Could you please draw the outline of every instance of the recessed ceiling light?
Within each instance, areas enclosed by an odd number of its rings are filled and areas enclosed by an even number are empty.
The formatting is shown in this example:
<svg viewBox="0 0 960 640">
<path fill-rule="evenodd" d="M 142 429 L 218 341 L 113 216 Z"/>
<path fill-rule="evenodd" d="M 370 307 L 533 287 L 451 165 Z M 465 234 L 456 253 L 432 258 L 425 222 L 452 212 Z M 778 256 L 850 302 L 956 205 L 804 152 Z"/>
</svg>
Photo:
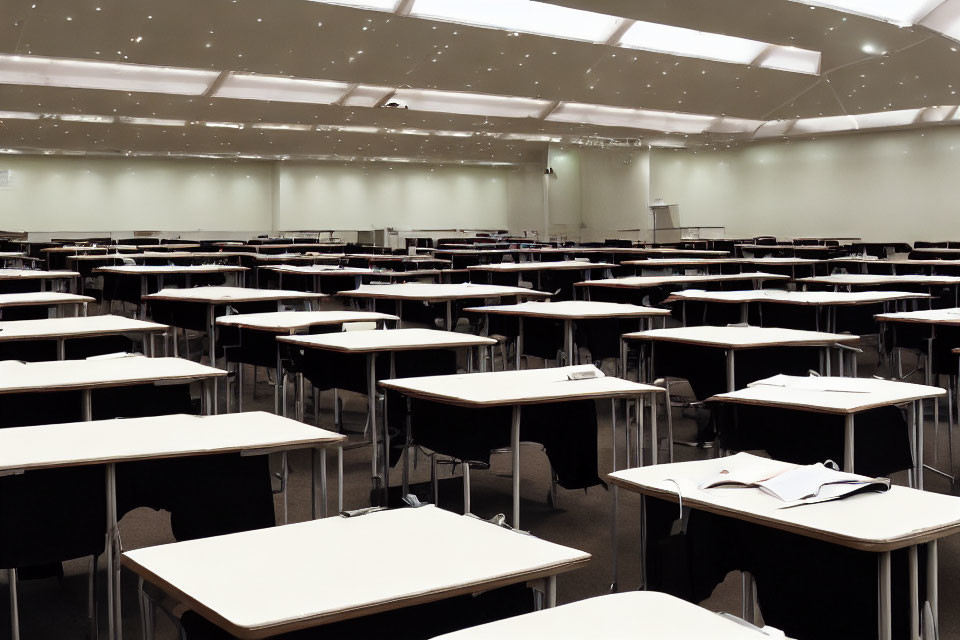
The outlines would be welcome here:
<svg viewBox="0 0 960 640">
<path fill-rule="evenodd" d="M 401 88 L 396 91 L 394 98 L 412 110 L 427 111 L 497 117 L 536 117 L 550 105 L 550 101 L 528 98 L 473 93 L 440 91 L 419 89 Z"/>
<path fill-rule="evenodd" d="M 310 0 L 316 2 L 324 2 L 330 4 L 334 4 L 364 9 L 393 12 L 397 9 L 400 0 Z"/>
<path fill-rule="evenodd" d="M 573 123 L 579 123 L 683 133 L 703 133 L 716 120 L 714 116 L 614 107 L 577 103 L 563 102 L 547 116 L 546 120 Z"/>
<path fill-rule="evenodd" d="M 27 112 L 5 111 L 0 111 L 0 120 L 9 119 L 36 120 L 41 119 L 41 114 L 37 113 Z"/>
<path fill-rule="evenodd" d="M 126 124 L 148 126 L 165 126 L 169 127 L 176 126 L 186 126 L 187 120 L 151 118 L 129 117 L 120 117 L 119 122 Z"/>
<path fill-rule="evenodd" d="M 208 121 L 203 123 L 205 127 L 220 128 L 241 129 L 245 128 L 243 123 L 225 122 L 220 122 Z"/>
<path fill-rule="evenodd" d="M 256 123 L 252 125 L 252 129 L 273 130 L 304 131 L 310 131 L 314 129 L 314 127 L 310 125 L 300 124 L 265 123 Z"/>
<path fill-rule="evenodd" d="M 945 0 L 791 0 L 813 6 L 817 6 L 862 16 L 891 23 L 903 27 L 910 26 L 918 22 Z"/>
<path fill-rule="evenodd" d="M 819 74 L 821 52 L 773 44 L 719 34 L 642 21 L 636 21 L 624 34 L 619 41 L 620 45 L 630 48 L 696 58 L 749 65 L 756 65 L 760 67 L 811 74 Z"/>
<path fill-rule="evenodd" d="M 473 132 L 467 131 L 433 131 L 434 135 L 445 137 L 471 137 L 474 135 Z"/>
<path fill-rule="evenodd" d="M 480 2 L 473 0 L 415 0 L 409 15 L 424 18 L 441 20 L 483 27 L 591 42 L 606 42 L 623 22 L 623 18 L 530 0 L 484 0 Z"/>
<path fill-rule="evenodd" d="M 218 76 L 218 72 L 203 70 L 56 58 L 0 54 L 0 83 L 72 88 L 162 93 L 180 95 L 202 95 Z"/>
<path fill-rule="evenodd" d="M 337 101 L 346 93 L 351 85 L 341 82 L 249 74 L 230 73 L 224 81 L 213 93 L 214 97 L 314 104 L 329 104 Z"/>
<path fill-rule="evenodd" d="M 93 123 L 98 123 L 109 124 L 115 122 L 115 117 L 111 116 L 90 115 L 76 114 L 63 114 L 59 116 L 60 121 L 70 122 Z"/>
</svg>

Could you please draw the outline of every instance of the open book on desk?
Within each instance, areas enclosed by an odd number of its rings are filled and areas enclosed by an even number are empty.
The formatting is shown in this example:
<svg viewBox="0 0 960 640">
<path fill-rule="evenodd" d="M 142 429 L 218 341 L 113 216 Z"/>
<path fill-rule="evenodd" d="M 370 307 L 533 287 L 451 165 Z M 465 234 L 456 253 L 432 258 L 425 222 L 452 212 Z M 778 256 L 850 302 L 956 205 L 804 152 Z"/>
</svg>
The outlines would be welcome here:
<svg viewBox="0 0 960 640">
<path fill-rule="evenodd" d="M 731 466 L 699 484 L 700 489 L 723 487 L 754 487 L 784 502 L 783 508 L 829 501 L 868 491 L 881 492 L 889 489 L 891 481 L 887 478 L 872 478 L 855 474 L 842 472 L 832 467 L 830 462 L 799 466 L 768 460 L 747 454 L 739 454 L 730 458 Z"/>
</svg>

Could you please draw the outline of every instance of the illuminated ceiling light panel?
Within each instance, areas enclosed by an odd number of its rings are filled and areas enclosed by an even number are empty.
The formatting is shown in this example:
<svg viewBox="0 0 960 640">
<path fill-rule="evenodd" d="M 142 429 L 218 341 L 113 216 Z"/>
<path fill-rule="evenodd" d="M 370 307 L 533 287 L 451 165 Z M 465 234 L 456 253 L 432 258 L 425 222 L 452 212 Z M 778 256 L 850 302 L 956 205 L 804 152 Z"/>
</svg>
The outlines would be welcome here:
<svg viewBox="0 0 960 640">
<path fill-rule="evenodd" d="M 533 142 L 561 142 L 561 138 L 555 136 L 531 134 L 513 133 L 506 133 L 501 136 L 501 139 L 508 140 L 513 140 Z"/>
<path fill-rule="evenodd" d="M 331 104 L 342 98 L 349 88 L 349 84 L 340 82 L 273 76 L 231 73 L 212 95 L 216 97 L 284 102 L 318 104 Z"/>
<path fill-rule="evenodd" d="M 214 128 L 221 128 L 240 129 L 244 129 L 244 124 L 240 123 L 224 122 L 218 122 L 208 121 L 204 122 L 204 126 Z"/>
<path fill-rule="evenodd" d="M 254 129 L 288 131 L 311 131 L 315 128 L 311 125 L 299 124 L 263 123 L 262 123 L 256 123 L 251 126 Z"/>
<path fill-rule="evenodd" d="M 41 119 L 41 114 L 37 113 L 28 112 L 0 111 L 0 120 L 9 119 L 36 120 Z"/>
<path fill-rule="evenodd" d="M 326 131 L 352 133 L 373 134 L 379 133 L 381 130 L 379 127 L 369 126 L 337 125 L 318 125 L 316 128 L 317 131 Z"/>
<path fill-rule="evenodd" d="M 180 95 L 202 95 L 218 76 L 218 72 L 202 70 L 55 58 L 14 55 L 0 55 L 0 83 L 55 87 L 161 93 Z"/>
<path fill-rule="evenodd" d="M 392 99 L 404 104 L 412 110 L 485 116 L 518 118 L 539 116 L 551 103 L 546 100 L 470 93 L 401 88 L 397 90 Z"/>
<path fill-rule="evenodd" d="M 69 122 L 94 123 L 110 124 L 115 122 L 117 120 L 112 116 L 88 115 L 80 114 L 63 114 L 59 116 L 60 121 Z"/>
<path fill-rule="evenodd" d="M 392 12 L 395 12 L 401 0 L 310 0 L 316 2 L 323 2 L 329 4 L 334 4 L 363 9 Z"/>
<path fill-rule="evenodd" d="M 778 45 L 725 35 L 648 22 L 637 21 L 624 33 L 618 44 L 624 47 L 674 55 L 748 65 L 753 64 L 762 67 L 818 75 L 820 64 L 820 52 Z"/>
<path fill-rule="evenodd" d="M 393 91 L 394 88 L 364 85 L 359 85 L 344 98 L 342 102 L 343 106 L 369 107 L 373 107 L 377 105 Z"/>
<path fill-rule="evenodd" d="M 656 130 L 657 131 L 696 134 L 705 132 L 717 118 L 713 116 L 614 107 L 564 102 L 547 116 L 546 120 L 561 122 Z"/>
<path fill-rule="evenodd" d="M 954 40 L 960 41 L 960 0 L 948 0 L 941 4 L 919 22 L 923 26 Z"/>
<path fill-rule="evenodd" d="M 845 115 L 843 116 L 833 116 L 810 118 L 802 118 L 795 121 L 790 133 L 792 135 L 798 135 L 816 133 L 828 133 L 832 132 L 858 130 L 858 125 L 857 120 L 853 116 Z"/>
<path fill-rule="evenodd" d="M 448 137 L 460 137 L 465 138 L 474 136 L 473 132 L 465 131 L 444 131 L 434 131 L 433 134 L 437 136 Z"/>
<path fill-rule="evenodd" d="M 384 130 L 384 133 L 388 134 L 409 135 L 424 136 L 428 136 L 432 134 L 428 131 L 419 129 L 408 128 L 400 129 L 395 129 L 389 128 Z"/>
<path fill-rule="evenodd" d="M 119 122 L 126 124 L 148 126 L 164 126 L 168 127 L 177 126 L 185 126 L 188 122 L 185 120 L 152 118 L 130 117 L 120 117 Z"/>
<path fill-rule="evenodd" d="M 725 116 L 721 116 L 714 119 L 707 130 L 713 133 L 753 133 L 766 123 L 763 121 Z"/>
<path fill-rule="evenodd" d="M 908 109 L 903 110 L 858 114 L 853 116 L 857 124 L 859 129 L 889 127 L 906 126 L 914 124 L 924 109 Z"/>
<path fill-rule="evenodd" d="M 822 7 L 887 22 L 903 27 L 912 26 L 920 21 L 944 1 L 942 0 L 791 0 L 818 7 Z"/>
<path fill-rule="evenodd" d="M 409 15 L 422 18 L 440 20 L 475 26 L 597 43 L 606 42 L 623 22 L 624 18 L 528 0 L 415 0 Z"/>
</svg>

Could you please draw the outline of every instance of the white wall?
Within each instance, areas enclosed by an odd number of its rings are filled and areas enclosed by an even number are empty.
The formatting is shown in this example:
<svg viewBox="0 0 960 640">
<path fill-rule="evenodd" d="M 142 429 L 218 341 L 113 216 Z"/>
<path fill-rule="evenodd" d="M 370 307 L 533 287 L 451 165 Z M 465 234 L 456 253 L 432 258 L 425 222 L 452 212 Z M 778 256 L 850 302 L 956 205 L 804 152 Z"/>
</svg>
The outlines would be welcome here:
<svg viewBox="0 0 960 640">
<path fill-rule="evenodd" d="M 960 239 L 960 129 L 953 127 L 937 129 L 838 136 L 802 141 L 763 143 L 732 151 L 698 152 L 655 150 L 651 170 L 651 196 L 679 206 L 683 225 L 725 225 L 727 236 L 770 234 L 787 237 L 811 235 L 856 236 L 875 241 Z"/>
<path fill-rule="evenodd" d="M 510 221 L 508 202 L 508 170 L 504 168 L 408 165 L 283 164 L 278 168 L 276 224 L 279 229 L 367 229 L 390 227 L 403 229 L 508 228 Z"/>
<path fill-rule="evenodd" d="M 10 186 L 0 188 L 0 228 L 43 233 L 74 232 L 102 233 L 146 230 L 247 235 L 279 230 L 312 229 L 358 230 L 391 226 L 403 229 L 506 228 L 517 231 L 538 228 L 542 223 L 542 169 L 535 167 L 477 167 L 410 165 L 348 165 L 328 163 L 305 164 L 188 159 L 184 160 L 22 156 L 0 156 L 0 171 L 10 171 Z"/>
<path fill-rule="evenodd" d="M 270 210 L 270 168 L 264 163 L 237 163 L 197 160 L 179 160 L 75 158 L 50 158 L 31 156 L 0 156 L 0 170 L 10 170 L 10 185 L 0 189 L 0 228 L 41 232 L 134 230 L 187 231 L 201 229 L 247 231 L 264 229 L 264 214 Z"/>
</svg>

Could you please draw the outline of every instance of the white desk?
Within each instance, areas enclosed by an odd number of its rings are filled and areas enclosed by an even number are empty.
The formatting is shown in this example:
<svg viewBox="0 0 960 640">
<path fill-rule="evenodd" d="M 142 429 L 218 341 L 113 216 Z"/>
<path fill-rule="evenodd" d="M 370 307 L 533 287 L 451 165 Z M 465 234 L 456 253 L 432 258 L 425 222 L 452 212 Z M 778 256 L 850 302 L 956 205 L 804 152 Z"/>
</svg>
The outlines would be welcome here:
<svg viewBox="0 0 960 640">
<path fill-rule="evenodd" d="M 230 453 L 262 455 L 276 451 L 309 448 L 314 449 L 312 481 L 312 501 L 314 518 L 319 511 L 326 515 L 326 480 L 325 447 L 341 445 L 344 436 L 262 412 L 213 416 L 171 415 L 145 418 L 106 420 L 0 429 L 0 476 L 37 470 L 90 465 L 104 465 L 106 469 L 106 496 L 108 527 L 108 541 L 106 546 L 108 585 L 108 622 L 110 638 L 120 638 L 121 612 L 120 566 L 113 561 L 122 553 L 117 516 L 116 465 L 125 462 Z M 18 626 L 14 611 L 13 628 Z"/>
<path fill-rule="evenodd" d="M 208 361 L 212 366 L 216 366 L 216 311 L 218 306 L 227 307 L 226 313 L 230 314 L 229 305 L 238 303 L 275 301 L 281 311 L 283 301 L 305 301 L 311 308 L 313 303 L 325 297 L 321 294 L 282 290 L 273 290 L 233 287 L 208 286 L 185 289 L 164 289 L 156 293 L 144 296 L 143 300 L 148 303 L 159 302 L 171 302 L 196 304 L 206 306 L 208 346 Z M 218 401 L 215 387 L 214 392 L 214 402 Z M 176 355 L 176 340 L 174 340 L 175 350 Z"/>
<path fill-rule="evenodd" d="M 497 299 L 505 297 L 516 297 L 518 301 L 528 298 L 548 298 L 551 294 L 526 288 L 491 285 L 472 284 L 468 283 L 458 284 L 405 283 L 401 284 L 377 285 L 379 284 L 362 285 L 355 290 L 338 292 L 338 295 L 346 297 L 373 300 L 381 299 L 398 301 L 398 316 L 402 317 L 402 301 L 416 301 L 434 303 L 446 303 L 446 329 L 453 330 L 452 302 L 457 300 L 478 299 Z"/>
<path fill-rule="evenodd" d="M 82 392 L 82 407 L 85 420 L 92 420 L 92 390 L 147 384 L 159 385 L 185 383 L 200 381 L 203 387 L 204 414 L 216 413 L 216 407 L 211 400 L 213 382 L 228 372 L 178 358 L 152 358 L 136 355 L 126 355 L 118 357 L 101 357 L 90 359 L 25 363 L 17 361 L 0 361 L 0 395 L 19 393 L 36 393 L 77 390 Z"/>
<path fill-rule="evenodd" d="M 149 294 L 148 283 L 150 277 L 157 277 L 158 289 L 164 290 L 164 280 L 166 276 L 180 275 L 185 276 L 186 288 L 191 288 L 191 276 L 196 275 L 223 274 L 230 273 L 237 274 L 238 284 L 243 287 L 242 274 L 249 269 L 245 267 L 219 264 L 205 264 L 201 265 L 124 265 L 96 267 L 93 273 L 100 274 L 108 274 L 113 276 L 138 278 L 140 282 L 141 299 Z M 164 253 L 157 256 L 162 257 Z"/>
<path fill-rule="evenodd" d="M 217 318 L 216 322 L 218 326 L 225 326 L 277 335 L 292 335 L 306 331 L 315 326 L 341 325 L 356 322 L 373 322 L 384 326 L 388 322 L 399 322 L 399 317 L 375 312 L 355 311 L 279 311 L 265 313 L 243 314 L 234 314 Z M 275 413 L 280 414 L 282 368 L 279 349 L 277 344 L 276 375 L 277 384 L 274 389 Z M 242 411 L 242 366 L 238 369 L 237 384 L 241 391 L 238 395 L 238 409 Z"/>
<path fill-rule="evenodd" d="M 655 640 L 775 640 L 762 630 L 708 610 L 664 593 L 645 591 L 632 591 L 595 597 L 438 636 L 433 640 L 489 640 L 493 638 L 535 640 L 637 640 L 644 638 Z"/>
<path fill-rule="evenodd" d="M 468 370 L 473 369 L 472 347 L 492 347 L 497 343 L 494 339 L 467 334 L 427 329 L 411 328 L 375 331 L 359 331 L 298 336 L 278 336 L 277 341 L 302 350 L 312 349 L 332 352 L 365 355 L 367 368 L 368 412 L 371 429 L 373 450 L 372 461 L 372 473 L 375 483 L 381 478 L 380 472 L 376 400 L 376 361 L 379 353 L 390 353 L 390 369 L 392 377 L 395 371 L 394 354 L 399 351 L 419 351 L 439 349 L 468 349 Z M 389 433 L 384 428 L 382 474 L 384 491 L 389 490 Z M 298 382 L 297 414 L 302 419 L 303 408 L 302 385 Z"/>
<path fill-rule="evenodd" d="M 832 286 L 836 288 L 844 287 L 848 288 L 894 285 L 908 285 L 925 286 L 929 291 L 936 287 L 949 287 L 953 289 L 955 305 L 960 303 L 957 299 L 957 291 L 960 284 L 960 276 L 924 275 L 883 275 L 861 274 L 837 274 L 833 275 L 808 278 L 798 278 L 796 283 L 805 287 L 810 284 L 825 285 Z"/>
<path fill-rule="evenodd" d="M 518 317 L 519 327 L 516 366 L 520 369 L 520 359 L 523 349 L 523 317 L 564 320 L 564 348 L 567 355 L 567 364 L 575 364 L 574 341 L 574 323 L 579 320 L 593 320 L 621 318 L 665 318 L 671 314 L 666 310 L 636 305 L 572 300 L 574 301 L 546 302 L 530 301 L 512 305 L 483 306 L 463 309 L 467 312 Z"/>
<path fill-rule="evenodd" d="M 523 534 L 468 516 L 460 516 L 429 506 L 375 512 L 352 518 L 332 518 L 130 551 L 122 556 L 123 565 L 222 629 L 240 638 L 260 638 L 462 595 L 530 581 L 544 580 L 547 606 L 554 605 L 556 575 L 581 567 L 591 555 Z M 385 532 L 405 542 L 402 554 L 383 543 Z M 329 581 L 321 576 L 337 576 Z"/>
<path fill-rule="evenodd" d="M 567 367 L 410 378 L 381 381 L 380 386 L 412 398 L 469 408 L 512 407 L 511 440 L 513 495 L 512 527 L 519 528 L 520 514 L 520 477 L 519 454 L 521 411 L 524 405 L 553 403 L 566 401 L 610 399 L 613 412 L 613 444 L 614 468 L 616 464 L 616 442 L 615 399 L 638 398 L 638 438 L 642 438 L 643 397 L 649 395 L 655 401 L 657 395 L 666 393 L 663 388 L 607 376 L 573 381 L 567 379 L 570 372 L 595 369 L 589 366 Z M 656 464 L 657 439 L 656 414 L 655 409 L 651 414 L 653 459 Z M 469 495 L 469 486 L 464 491 Z"/>
<path fill-rule="evenodd" d="M 672 342 L 726 350 L 726 374 L 728 391 L 733 391 L 735 382 L 735 355 L 737 350 L 776 347 L 817 347 L 839 349 L 838 345 L 852 345 L 859 342 L 859 336 L 767 327 L 739 326 L 696 326 L 661 329 L 623 334 L 624 349 L 622 366 L 625 372 L 627 363 L 626 358 L 630 343 L 650 346 L 649 364 L 652 370 L 653 346 L 656 342 Z M 852 375 L 856 374 L 856 356 L 851 352 L 852 362 L 850 368 Z M 824 362 L 827 376 L 830 372 L 830 358 L 826 357 Z M 644 354 L 641 348 L 640 373 L 644 372 Z M 839 358 L 840 374 L 843 375 L 843 357 Z"/>
<path fill-rule="evenodd" d="M 689 275 L 655 276 L 639 276 L 598 280 L 591 280 L 578 283 L 574 286 L 585 288 L 589 300 L 589 289 L 595 287 L 618 289 L 641 290 L 662 287 L 675 287 L 681 290 L 697 284 L 736 282 L 750 282 L 754 287 L 759 289 L 763 282 L 777 280 L 789 280 L 789 276 L 759 272 L 742 274 Z"/>
<path fill-rule="evenodd" d="M 46 290 L 47 282 L 67 281 L 72 290 L 75 285 L 76 281 L 80 274 L 76 272 L 63 270 L 55 271 L 48 271 L 24 269 L 0 269 L 0 282 L 7 281 L 23 281 L 40 280 L 41 291 Z"/>
<path fill-rule="evenodd" d="M 561 261 L 546 261 L 501 263 L 467 266 L 468 272 L 486 272 L 491 279 L 494 274 L 516 274 L 518 278 L 523 273 L 532 273 L 537 277 L 533 285 L 537 290 L 541 289 L 542 271 L 575 271 L 580 273 L 580 278 L 590 280 L 592 271 L 599 269 L 604 270 L 616 268 L 616 264 L 600 262 L 592 262 L 581 260 L 565 260 Z"/>
<path fill-rule="evenodd" d="M 741 322 L 747 322 L 750 303 L 765 303 L 828 308 L 824 330 L 836 333 L 836 307 L 853 306 L 924 299 L 930 299 L 929 294 L 891 291 L 860 291 L 856 292 L 844 291 L 790 291 L 778 289 L 767 289 L 736 291 L 707 291 L 696 289 L 688 289 L 675 292 L 664 302 L 683 302 L 683 320 L 686 325 L 686 302 L 701 302 L 723 304 L 739 304 L 741 308 Z M 816 320 L 819 331 L 820 319 L 818 314 Z"/>
<path fill-rule="evenodd" d="M 96 300 L 92 297 L 68 293 L 50 292 L 42 291 L 40 292 L 10 293 L 0 294 L 0 310 L 5 308 L 34 306 L 53 307 L 59 308 L 73 304 L 75 316 L 86 315 L 87 304 Z"/>
<path fill-rule="evenodd" d="M 910 547 L 911 639 L 919 638 L 918 556 L 917 546 L 927 544 L 927 594 L 935 619 L 938 615 L 937 572 L 937 539 L 960 532 L 960 498 L 896 486 L 883 493 L 866 493 L 839 500 L 781 510 L 783 502 L 755 488 L 719 488 L 702 490 L 697 487 L 706 479 L 742 463 L 785 465 L 742 453 L 731 457 L 620 470 L 607 476 L 614 488 L 613 540 L 617 537 L 616 503 L 619 489 L 673 502 L 681 495 L 684 506 L 854 549 L 878 553 L 880 639 L 891 639 L 891 551 Z"/>
<path fill-rule="evenodd" d="M 65 342 L 69 339 L 85 338 L 124 334 L 137 334 L 142 337 L 145 353 L 150 356 L 154 355 L 153 335 L 165 333 L 169 329 L 166 325 L 112 315 L 105 315 L 10 321 L 0 321 L 0 343 L 18 341 L 53 340 L 57 342 L 57 360 L 65 360 Z"/>
<path fill-rule="evenodd" d="M 780 375 L 750 383 L 746 388 L 712 396 L 710 401 L 771 407 L 840 415 L 844 416 L 845 422 L 844 470 L 854 472 L 854 414 L 885 406 L 910 405 L 908 424 L 914 465 L 911 484 L 923 490 L 923 454 L 922 401 L 928 399 L 934 399 L 947 395 L 945 390 L 935 387 L 869 378 L 829 377 L 807 377 Z"/>
</svg>

